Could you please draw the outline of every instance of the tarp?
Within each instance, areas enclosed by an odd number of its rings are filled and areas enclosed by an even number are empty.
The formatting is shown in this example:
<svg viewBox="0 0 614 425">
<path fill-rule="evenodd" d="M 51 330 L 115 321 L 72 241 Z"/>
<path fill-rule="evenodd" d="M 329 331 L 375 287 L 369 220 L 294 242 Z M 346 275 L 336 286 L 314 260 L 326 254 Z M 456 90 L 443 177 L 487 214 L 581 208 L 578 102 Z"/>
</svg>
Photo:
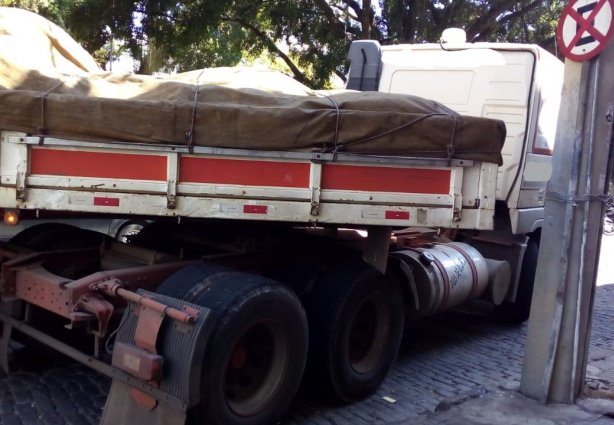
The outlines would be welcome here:
<svg viewBox="0 0 614 425">
<path fill-rule="evenodd" d="M 90 56 L 60 28 L 32 13 L 12 8 L 0 8 L 0 129 L 22 131 L 28 133 L 89 140 L 106 140 L 265 150 L 313 150 L 479 160 L 502 164 L 501 151 L 505 137 L 505 126 L 502 121 L 461 115 L 436 102 L 414 96 L 356 91 L 312 91 L 284 74 L 261 69 L 239 68 L 221 68 L 192 71 L 163 78 L 130 74 L 115 74 L 101 71 Z"/>
</svg>

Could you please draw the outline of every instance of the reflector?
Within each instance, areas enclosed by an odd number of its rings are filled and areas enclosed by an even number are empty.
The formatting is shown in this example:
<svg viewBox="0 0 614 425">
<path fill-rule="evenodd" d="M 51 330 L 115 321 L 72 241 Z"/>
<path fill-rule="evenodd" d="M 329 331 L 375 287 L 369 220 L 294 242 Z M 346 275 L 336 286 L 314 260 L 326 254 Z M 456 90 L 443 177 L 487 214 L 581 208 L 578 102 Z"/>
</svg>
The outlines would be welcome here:
<svg viewBox="0 0 614 425">
<path fill-rule="evenodd" d="M 19 217 L 19 211 L 13 210 L 6 210 L 4 214 L 4 222 L 5 224 L 13 226 L 18 224 L 20 220 Z"/>
</svg>

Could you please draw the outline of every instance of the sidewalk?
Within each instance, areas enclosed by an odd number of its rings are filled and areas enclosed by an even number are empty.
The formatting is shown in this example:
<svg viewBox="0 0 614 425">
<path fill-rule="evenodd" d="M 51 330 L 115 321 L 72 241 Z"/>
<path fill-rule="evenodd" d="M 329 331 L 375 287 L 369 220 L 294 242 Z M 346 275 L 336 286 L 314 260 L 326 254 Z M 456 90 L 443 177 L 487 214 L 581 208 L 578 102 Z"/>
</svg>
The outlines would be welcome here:
<svg viewBox="0 0 614 425">
<path fill-rule="evenodd" d="M 569 425 L 613 425 L 614 421 L 610 415 L 614 414 L 614 401 L 610 400 L 591 398 L 580 399 L 575 405 L 553 404 L 545 406 L 523 396 L 516 391 L 504 390 L 489 391 L 484 395 L 468 400 L 457 405 L 444 412 L 435 415 L 438 421 L 434 423 L 430 417 L 423 422 L 412 422 L 412 424 L 432 424 L 436 423 L 451 425 Z"/>
</svg>

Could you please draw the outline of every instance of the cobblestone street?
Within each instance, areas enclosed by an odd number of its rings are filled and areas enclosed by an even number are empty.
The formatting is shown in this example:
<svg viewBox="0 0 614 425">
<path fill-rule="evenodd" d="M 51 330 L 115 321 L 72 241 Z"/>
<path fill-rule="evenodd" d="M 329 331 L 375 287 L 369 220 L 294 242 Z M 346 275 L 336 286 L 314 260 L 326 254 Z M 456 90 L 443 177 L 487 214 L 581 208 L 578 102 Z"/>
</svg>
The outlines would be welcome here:
<svg viewBox="0 0 614 425">
<path fill-rule="evenodd" d="M 482 315 L 456 312 L 423 322 L 408 329 L 395 367 L 377 393 L 365 401 L 349 406 L 330 406 L 303 393 L 299 395 L 283 423 L 293 425 L 320 424 L 353 425 L 376 424 L 466 424 L 462 418 L 449 413 L 455 405 L 493 393 L 508 394 L 520 377 L 522 366 L 526 325 L 514 326 L 497 323 Z M 109 385 L 109 380 L 81 365 L 54 361 L 47 365 L 25 366 L 23 371 L 0 378 L 0 424 L 30 425 L 43 424 L 98 424 Z M 614 383 L 614 368 L 608 368 L 603 361 L 614 349 L 614 311 L 611 307 L 614 303 L 614 285 L 605 285 L 602 270 L 595 300 L 589 365 L 587 373 L 589 388 L 611 390 L 610 382 Z M 601 416 L 599 420 L 551 422 L 543 424 L 614 424 L 614 420 Z"/>
</svg>

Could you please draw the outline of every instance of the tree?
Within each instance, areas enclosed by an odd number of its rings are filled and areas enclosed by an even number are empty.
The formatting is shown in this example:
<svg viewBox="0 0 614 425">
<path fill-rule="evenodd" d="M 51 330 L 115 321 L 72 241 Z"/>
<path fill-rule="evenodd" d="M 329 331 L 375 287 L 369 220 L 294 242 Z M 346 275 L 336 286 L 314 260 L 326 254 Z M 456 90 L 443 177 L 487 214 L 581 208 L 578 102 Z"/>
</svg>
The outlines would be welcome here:
<svg viewBox="0 0 614 425">
<path fill-rule="evenodd" d="M 415 1 L 407 0 L 395 0 L 391 1 L 381 1 L 382 11 L 381 31 L 388 40 L 416 43 L 437 41 L 443 30 L 452 27 L 464 28 L 469 42 L 485 41 L 503 41 L 541 44 L 546 49 L 554 51 L 554 33 L 558 19 L 564 3 L 560 1 L 544 0 L 520 1 L 516 0 L 497 0 L 493 1 L 475 0 L 438 0 L 434 1 L 424 0 Z"/>
<path fill-rule="evenodd" d="M 6 3 L 32 8 L 62 25 L 91 52 L 98 52 L 101 63 L 108 57 L 111 40 L 127 49 L 138 62 L 143 73 L 161 70 L 184 70 L 210 66 L 232 65 L 263 55 L 282 63 L 295 78 L 313 87 L 326 87 L 333 73 L 343 78 L 347 71 L 346 54 L 352 39 L 371 38 L 388 43 L 438 41 L 443 30 L 449 27 L 460 27 L 466 30 L 469 41 L 510 41 L 538 43 L 550 50 L 554 50 L 554 31 L 563 3 L 559 0 L 268 0 L 255 1 L 251 0 L 140 0 L 0 0 Z"/>
<path fill-rule="evenodd" d="M 69 10 L 72 3 L 74 3 L 70 0 L 0 0 L 0 6 L 17 7 L 31 11 L 42 15 L 62 26 L 65 26 L 64 21 L 66 14 Z"/>
</svg>

